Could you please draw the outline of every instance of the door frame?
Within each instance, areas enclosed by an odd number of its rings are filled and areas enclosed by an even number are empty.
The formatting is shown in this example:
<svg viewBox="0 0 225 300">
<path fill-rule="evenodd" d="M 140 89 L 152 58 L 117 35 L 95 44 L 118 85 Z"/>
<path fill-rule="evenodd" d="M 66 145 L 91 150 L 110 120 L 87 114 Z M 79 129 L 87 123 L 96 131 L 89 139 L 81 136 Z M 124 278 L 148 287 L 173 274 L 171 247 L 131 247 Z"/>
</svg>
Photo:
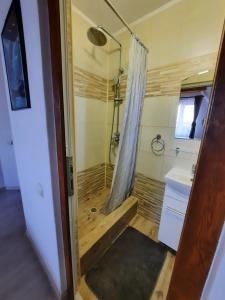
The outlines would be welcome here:
<svg viewBox="0 0 225 300">
<path fill-rule="evenodd" d="M 67 173 L 66 150 L 64 111 L 63 82 L 62 63 L 60 25 L 60 12 L 59 1 L 54 1 L 48 0 L 49 29 L 50 39 L 50 43 L 52 74 L 52 83 L 54 102 L 54 116 L 56 140 L 57 147 L 58 169 L 59 180 L 60 200 L 61 212 L 62 232 L 64 247 L 64 256 L 67 286 L 66 294 L 63 296 L 67 299 L 72 299 L 74 295 L 73 284 L 72 256 L 71 249 L 70 221 L 69 210 L 67 180 Z"/>
<path fill-rule="evenodd" d="M 43 65 L 44 84 L 46 101 L 47 118 L 49 142 L 49 146 L 51 154 L 51 166 L 53 179 L 53 183 L 58 182 L 53 187 L 54 191 L 54 208 L 56 224 L 59 259 L 61 278 L 61 284 L 63 292 L 60 299 L 70 300 L 74 299 L 76 286 L 76 273 L 74 277 L 71 236 L 69 199 L 67 181 L 67 168 L 66 145 L 64 110 L 63 72 L 63 61 L 61 47 L 61 34 L 60 5 L 59 0 L 37 0 L 38 4 L 38 8 L 40 25 L 40 32 L 42 53 Z"/>
<path fill-rule="evenodd" d="M 171 300 L 180 299 L 189 299 L 196 300 L 200 298 L 213 258 L 225 218 L 225 187 L 220 183 L 225 181 L 225 134 L 225 129 L 223 112 L 225 111 L 225 80 L 225 37 L 223 31 L 219 57 L 217 65 L 211 104 L 205 132 L 201 145 L 197 166 L 197 170 L 193 184 L 191 195 L 186 215 L 181 238 L 176 258 L 169 289 L 167 299 Z M 69 217 L 66 165 L 65 133 L 64 122 L 63 93 L 62 66 L 60 24 L 60 10 L 59 1 L 51 0 L 46 0 L 48 4 L 48 11 L 50 43 L 52 67 L 52 79 L 54 103 L 54 116 L 57 144 L 58 166 L 60 185 L 60 192 L 61 214 L 67 277 L 68 283 L 68 290 L 73 291 L 73 280 Z M 79 260 L 79 256 L 76 252 L 76 259 Z M 79 278 L 79 271 L 77 268 L 77 275 Z M 77 189 L 76 181 L 74 188 Z"/>
</svg>

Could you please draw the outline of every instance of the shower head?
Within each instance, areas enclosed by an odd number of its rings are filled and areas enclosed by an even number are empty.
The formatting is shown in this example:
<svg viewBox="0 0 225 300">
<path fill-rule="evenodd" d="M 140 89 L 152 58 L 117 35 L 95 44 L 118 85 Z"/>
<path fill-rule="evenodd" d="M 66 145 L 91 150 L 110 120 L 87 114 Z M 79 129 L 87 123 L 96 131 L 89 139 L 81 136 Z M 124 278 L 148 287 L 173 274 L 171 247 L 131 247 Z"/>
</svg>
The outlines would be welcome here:
<svg viewBox="0 0 225 300">
<path fill-rule="evenodd" d="M 91 27 L 88 29 L 87 36 L 88 38 L 91 43 L 97 46 L 103 46 L 107 43 L 107 39 L 105 35 L 99 27 Z"/>
<path fill-rule="evenodd" d="M 103 26 L 99 25 L 100 26 L 92 27 L 91 27 L 88 29 L 87 36 L 90 42 L 97 46 L 103 46 L 107 43 L 107 39 L 104 33 L 105 33 L 113 39 L 119 46 L 121 51 L 122 46 L 120 42 L 115 38 L 113 34 L 112 34 L 106 29 Z"/>
<path fill-rule="evenodd" d="M 107 42 L 107 40 L 106 35 L 108 35 L 110 37 L 119 45 L 119 55 L 120 53 L 119 60 L 119 70 L 118 79 L 115 78 L 114 83 L 114 85 L 118 85 L 120 81 L 120 77 L 123 73 L 124 71 L 121 67 L 122 46 L 122 45 L 114 36 L 114 35 L 102 26 L 100 25 L 99 25 L 95 27 L 90 27 L 87 32 L 87 36 L 90 42 L 96 46 L 104 46 Z M 106 33 L 107 34 L 105 35 L 104 33 Z"/>
</svg>

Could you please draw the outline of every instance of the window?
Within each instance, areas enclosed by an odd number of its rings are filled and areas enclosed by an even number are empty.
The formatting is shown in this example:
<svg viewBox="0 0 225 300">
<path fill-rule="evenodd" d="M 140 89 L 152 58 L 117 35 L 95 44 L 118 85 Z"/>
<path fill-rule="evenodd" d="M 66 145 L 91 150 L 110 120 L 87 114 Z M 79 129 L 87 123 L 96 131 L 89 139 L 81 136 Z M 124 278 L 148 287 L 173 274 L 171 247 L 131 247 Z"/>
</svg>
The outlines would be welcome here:
<svg viewBox="0 0 225 300">
<path fill-rule="evenodd" d="M 193 119 L 194 121 L 194 104 L 195 100 L 193 96 L 192 98 L 181 98 L 179 104 L 177 118 L 175 134 L 176 139 L 177 138 L 184 138 L 188 139 L 191 130 Z"/>
</svg>

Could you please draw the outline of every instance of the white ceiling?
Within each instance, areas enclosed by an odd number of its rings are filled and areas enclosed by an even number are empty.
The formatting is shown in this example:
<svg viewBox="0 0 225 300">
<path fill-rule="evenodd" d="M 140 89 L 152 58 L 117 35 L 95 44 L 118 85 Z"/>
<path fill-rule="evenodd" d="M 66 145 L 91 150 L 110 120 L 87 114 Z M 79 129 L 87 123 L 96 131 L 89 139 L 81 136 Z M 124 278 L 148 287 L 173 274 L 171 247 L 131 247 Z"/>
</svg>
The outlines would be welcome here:
<svg viewBox="0 0 225 300">
<path fill-rule="evenodd" d="M 74 5 L 87 17 L 94 23 L 97 25 L 102 25 L 107 28 L 112 32 L 116 32 L 124 27 L 122 23 L 118 19 L 107 5 L 104 0 L 73 0 Z M 129 24 L 146 15 L 154 11 L 164 5 L 173 0 L 110 0 L 120 14 Z"/>
</svg>

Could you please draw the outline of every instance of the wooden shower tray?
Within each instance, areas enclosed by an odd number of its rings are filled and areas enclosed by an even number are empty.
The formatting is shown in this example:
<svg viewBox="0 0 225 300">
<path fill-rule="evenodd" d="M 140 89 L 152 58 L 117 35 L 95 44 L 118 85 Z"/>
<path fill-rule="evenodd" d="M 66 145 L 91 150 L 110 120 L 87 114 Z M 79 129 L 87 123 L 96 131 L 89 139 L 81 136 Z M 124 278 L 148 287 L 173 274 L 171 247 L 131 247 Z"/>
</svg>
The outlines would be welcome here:
<svg viewBox="0 0 225 300">
<path fill-rule="evenodd" d="M 89 231 L 79 239 L 79 246 L 81 270 L 81 275 L 86 274 L 88 270 L 92 267 L 111 245 L 115 239 L 119 236 L 128 225 L 132 218 L 136 215 L 137 211 L 137 198 L 132 196 L 125 200 L 123 204 L 110 214 L 106 216 L 103 215 L 100 223 L 96 224 L 96 226 Z"/>
</svg>

